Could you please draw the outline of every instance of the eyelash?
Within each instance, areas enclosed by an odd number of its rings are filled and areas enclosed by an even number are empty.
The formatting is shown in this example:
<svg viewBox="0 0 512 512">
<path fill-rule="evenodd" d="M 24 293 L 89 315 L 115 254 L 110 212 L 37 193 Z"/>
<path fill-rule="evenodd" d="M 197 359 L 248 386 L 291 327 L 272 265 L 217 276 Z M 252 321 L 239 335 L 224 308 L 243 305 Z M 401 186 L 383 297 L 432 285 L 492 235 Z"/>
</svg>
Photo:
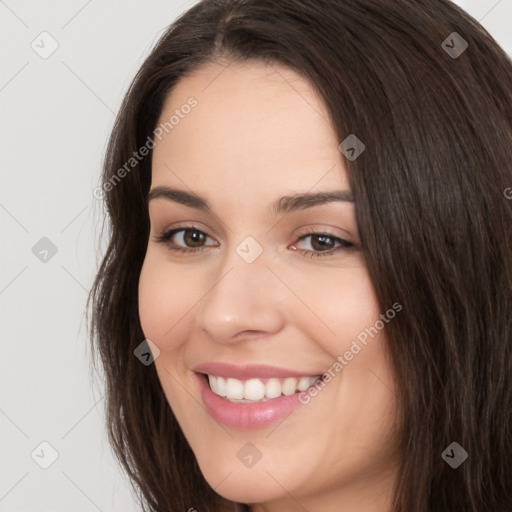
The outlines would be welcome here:
<svg viewBox="0 0 512 512">
<path fill-rule="evenodd" d="M 155 242 L 167 245 L 169 250 L 180 253 L 194 253 L 202 251 L 205 246 L 198 248 L 185 248 L 168 242 L 177 233 L 184 231 L 190 231 L 197 232 L 209 237 L 208 234 L 194 226 L 182 226 L 184 227 L 174 228 L 164 232 L 159 236 L 154 238 Z M 329 233 L 319 232 L 310 232 L 300 236 L 298 240 L 301 241 L 311 236 L 325 236 L 339 243 L 339 247 L 324 251 L 314 251 L 302 249 L 297 249 L 298 252 L 310 257 L 321 257 L 331 255 L 339 250 L 347 250 L 354 249 L 355 245 L 352 243 L 339 237 L 337 237 Z"/>
</svg>

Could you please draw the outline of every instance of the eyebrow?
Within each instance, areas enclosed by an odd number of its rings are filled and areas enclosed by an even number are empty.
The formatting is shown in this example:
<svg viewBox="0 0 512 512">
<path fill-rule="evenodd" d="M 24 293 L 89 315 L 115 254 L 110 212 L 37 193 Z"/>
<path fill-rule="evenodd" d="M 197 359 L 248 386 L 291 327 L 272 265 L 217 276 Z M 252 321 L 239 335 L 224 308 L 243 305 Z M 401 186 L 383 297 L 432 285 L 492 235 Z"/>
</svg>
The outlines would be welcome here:
<svg viewBox="0 0 512 512">
<path fill-rule="evenodd" d="M 273 203 L 270 208 L 270 212 L 274 215 L 277 215 L 302 210 L 316 206 L 333 202 L 354 202 L 354 198 L 350 190 L 337 190 L 312 193 L 299 193 L 282 197 Z M 157 199 L 164 199 L 176 202 L 180 204 L 206 212 L 212 212 L 212 209 L 207 200 L 196 194 L 179 189 L 166 186 L 157 186 L 150 191 L 148 197 L 148 202 Z"/>
</svg>

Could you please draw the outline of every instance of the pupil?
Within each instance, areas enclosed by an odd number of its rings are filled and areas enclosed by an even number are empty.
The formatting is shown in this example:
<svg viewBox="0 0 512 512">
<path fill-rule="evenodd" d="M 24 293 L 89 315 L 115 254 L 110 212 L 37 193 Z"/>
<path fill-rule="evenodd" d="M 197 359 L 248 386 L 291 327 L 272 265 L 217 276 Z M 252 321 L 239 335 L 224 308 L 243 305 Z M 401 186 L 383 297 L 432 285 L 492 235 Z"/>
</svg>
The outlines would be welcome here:
<svg viewBox="0 0 512 512">
<path fill-rule="evenodd" d="M 187 245 L 189 245 L 200 244 L 203 234 L 197 231 L 189 231 L 186 236 L 187 240 L 186 239 Z M 188 243 L 190 240 L 191 244 Z"/>
<path fill-rule="evenodd" d="M 325 243 L 326 240 L 330 240 L 332 239 L 328 236 L 320 235 L 315 236 L 317 237 L 313 237 L 313 242 L 312 244 L 314 248 L 315 244 L 314 242 L 315 238 L 317 240 L 320 242 L 319 247 L 315 248 L 316 249 L 324 249 L 332 244 Z"/>
</svg>

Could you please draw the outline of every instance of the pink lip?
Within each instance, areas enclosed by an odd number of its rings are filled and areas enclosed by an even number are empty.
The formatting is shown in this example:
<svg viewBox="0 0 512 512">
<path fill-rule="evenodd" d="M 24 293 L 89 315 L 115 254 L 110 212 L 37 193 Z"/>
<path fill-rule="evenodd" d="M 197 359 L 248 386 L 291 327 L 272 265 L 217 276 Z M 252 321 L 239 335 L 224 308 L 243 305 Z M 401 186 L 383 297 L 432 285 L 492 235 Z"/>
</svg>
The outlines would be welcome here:
<svg viewBox="0 0 512 512">
<path fill-rule="evenodd" d="M 301 405 L 301 402 L 298 400 L 299 392 L 289 396 L 283 396 L 263 402 L 247 403 L 239 403 L 231 402 L 223 398 L 212 392 L 207 381 L 207 377 L 200 373 L 196 373 L 200 389 L 203 402 L 208 412 L 216 421 L 229 427 L 244 429 L 262 428 L 272 424 L 284 418 Z M 224 376 L 223 372 L 219 373 L 210 370 L 212 374 Z M 231 373 L 228 377 L 233 376 Z M 253 372 L 250 376 L 254 376 Z M 271 376 L 275 376 L 274 372 Z"/>
<path fill-rule="evenodd" d="M 198 373 L 202 373 L 229 378 L 233 378 L 244 381 L 253 378 L 261 378 L 259 379 L 274 378 L 298 377 L 307 376 L 317 376 L 321 373 L 301 372 L 265 365 L 244 365 L 242 366 L 218 362 L 212 362 L 199 365 L 192 369 Z"/>
</svg>

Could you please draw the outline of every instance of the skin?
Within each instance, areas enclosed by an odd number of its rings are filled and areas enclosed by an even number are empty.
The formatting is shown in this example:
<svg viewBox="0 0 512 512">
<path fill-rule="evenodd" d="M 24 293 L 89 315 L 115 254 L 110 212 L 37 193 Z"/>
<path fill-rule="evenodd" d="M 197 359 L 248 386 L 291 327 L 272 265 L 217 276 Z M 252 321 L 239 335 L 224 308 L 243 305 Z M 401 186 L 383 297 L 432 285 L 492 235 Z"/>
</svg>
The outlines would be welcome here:
<svg viewBox="0 0 512 512">
<path fill-rule="evenodd" d="M 309 83 L 293 71 L 279 65 L 248 61 L 241 63 L 210 63 L 179 82 L 166 100 L 160 119 L 163 123 L 193 95 L 199 104 L 155 146 L 152 159 L 152 189 L 162 184 L 197 193 L 212 205 L 213 215 L 163 198 L 150 201 L 151 232 L 140 277 L 139 304 L 141 325 L 145 334 L 161 351 L 154 363 L 164 392 L 209 484 L 227 500 L 249 503 L 256 512 L 387 512 L 398 461 L 394 423 L 397 414 L 394 383 L 385 336 L 382 328 L 307 405 L 301 406 L 278 425 L 252 430 L 237 429 L 219 425 L 205 410 L 192 368 L 201 363 L 215 361 L 237 364 L 266 364 L 319 375 L 327 370 L 363 330 L 374 325 L 381 315 L 360 246 L 354 202 L 332 202 L 275 217 L 267 212 L 270 204 L 286 194 L 351 189 L 338 141 L 324 104 Z M 247 236 L 253 236 L 264 252 L 248 265 L 235 250 Z M 198 241 L 182 230 L 165 245 L 154 240 L 166 230 L 192 224 L 208 235 Z M 253 442 L 263 457 L 249 469 L 237 457 L 237 453 L 247 442 Z M 351 251 L 330 238 L 323 247 L 316 236 L 299 239 L 301 235 L 326 232 L 356 245 Z M 173 243 L 184 248 L 203 247 L 198 253 L 175 253 L 169 248 Z M 331 253 L 314 257 L 294 249 Z"/>
</svg>

